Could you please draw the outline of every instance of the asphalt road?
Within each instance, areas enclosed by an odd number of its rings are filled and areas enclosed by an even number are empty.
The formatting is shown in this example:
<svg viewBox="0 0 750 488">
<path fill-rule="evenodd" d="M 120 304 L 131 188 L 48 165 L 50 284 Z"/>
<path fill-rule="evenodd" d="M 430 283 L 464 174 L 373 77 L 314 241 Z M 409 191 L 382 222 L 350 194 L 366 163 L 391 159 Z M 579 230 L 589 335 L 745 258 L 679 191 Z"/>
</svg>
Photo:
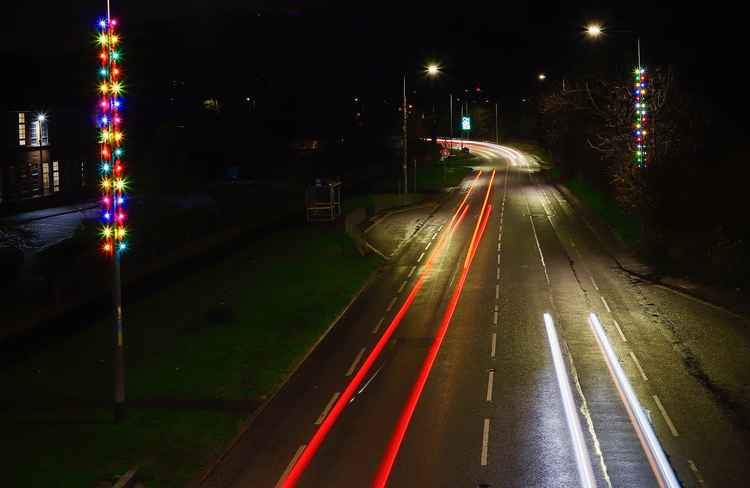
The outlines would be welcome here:
<svg viewBox="0 0 750 488">
<path fill-rule="evenodd" d="M 286 487 L 293 478 L 303 487 L 368 487 L 378 475 L 392 487 L 486 487 L 668 486 L 651 443 L 616 372 L 619 363 L 675 476 L 683 486 L 743 486 L 750 474 L 750 392 L 750 339 L 746 322 L 728 313 L 663 288 L 636 281 L 616 267 L 599 233 L 557 190 L 539 179 L 534 159 L 488 144 L 471 147 L 484 158 L 479 176 L 466 179 L 458 191 L 416 230 L 303 364 L 199 485 L 207 487 Z M 592 312 L 600 319 L 606 339 L 597 338 L 589 316 Z M 561 347 L 556 350 L 550 329 L 555 330 Z M 615 361 L 604 359 L 609 344 Z M 545 312 L 554 324 L 545 326 Z"/>
</svg>

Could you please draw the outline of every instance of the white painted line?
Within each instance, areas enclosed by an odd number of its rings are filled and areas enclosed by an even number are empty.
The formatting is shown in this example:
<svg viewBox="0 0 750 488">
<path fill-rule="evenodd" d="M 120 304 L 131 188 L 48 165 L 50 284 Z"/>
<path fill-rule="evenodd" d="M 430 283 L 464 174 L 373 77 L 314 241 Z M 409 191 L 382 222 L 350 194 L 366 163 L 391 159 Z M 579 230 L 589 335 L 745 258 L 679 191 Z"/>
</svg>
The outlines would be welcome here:
<svg viewBox="0 0 750 488">
<path fill-rule="evenodd" d="M 374 328 L 372 332 L 373 334 L 377 334 L 377 333 L 379 330 L 385 319 L 385 317 L 382 317 L 378 322 Z"/>
<path fill-rule="evenodd" d="M 658 408 L 666 422 L 668 426 L 670 431 L 674 437 L 678 437 L 679 434 L 674 425 L 671 419 L 660 400 L 658 396 L 654 394 L 653 398 Z"/>
<path fill-rule="evenodd" d="M 598 292 L 599 288 L 593 276 L 591 276 L 591 281 L 594 288 L 595 288 Z"/>
<path fill-rule="evenodd" d="M 496 354 L 496 348 L 497 334 L 493 332 L 491 342 L 491 351 L 490 356 L 493 360 L 494 359 Z"/>
<path fill-rule="evenodd" d="M 644 381 L 648 381 L 648 379 L 639 361 L 635 355 L 632 351 L 630 351 L 630 355 L 641 375 Z"/>
<path fill-rule="evenodd" d="M 542 251 L 540 245 L 533 220 L 533 216 L 529 215 L 530 220 L 537 247 L 547 283 L 550 284 L 550 281 L 546 265 Z M 528 200 L 527 203 L 528 206 Z"/>
<path fill-rule="evenodd" d="M 498 267 L 496 271 L 496 279 L 499 280 L 500 278 L 500 268 Z"/>
<path fill-rule="evenodd" d="M 607 312 L 611 313 L 611 310 L 606 300 L 603 296 L 600 296 L 600 298 L 604 306 L 607 311 Z"/>
<path fill-rule="evenodd" d="M 495 311 L 499 311 L 499 304 L 497 303 L 495 303 L 494 309 Z"/>
<path fill-rule="evenodd" d="M 398 290 L 398 293 L 401 293 L 407 284 L 408 282 L 408 280 L 404 280 L 400 286 Z"/>
<path fill-rule="evenodd" d="M 498 311 L 494 311 L 493 322 L 493 324 L 497 325 L 498 321 Z"/>
<path fill-rule="evenodd" d="M 486 395 L 486 401 L 491 403 L 492 399 L 493 388 L 494 376 L 494 370 L 490 370 L 488 374 L 488 379 Z"/>
<path fill-rule="evenodd" d="M 497 259 L 497 264 L 499 265 L 501 260 L 501 256 L 502 255 L 498 254 Z"/>
<path fill-rule="evenodd" d="M 417 262 L 422 262 L 420 261 L 424 258 L 425 254 L 423 251 L 418 258 Z"/>
<path fill-rule="evenodd" d="M 306 447 L 303 443 L 297 450 L 295 454 L 280 477 L 275 486 L 275 488 L 279 488 L 281 486 L 291 470 Z"/>
<path fill-rule="evenodd" d="M 575 454 L 581 486 L 585 488 L 596 488 L 596 482 L 590 460 L 580 421 L 571 389 L 568 374 L 563 360 L 562 353 L 554 323 L 549 313 L 544 313 L 544 321 L 559 387 L 569 431 Z"/>
<path fill-rule="evenodd" d="M 411 278 L 416 269 L 416 265 L 413 265 L 408 274 L 407 278 Z"/>
<path fill-rule="evenodd" d="M 396 301 L 398 297 L 396 296 L 395 295 L 389 304 L 386 310 L 387 311 L 391 311 L 391 310 L 395 304 Z"/>
<path fill-rule="evenodd" d="M 320 425 L 325 419 L 333 405 L 339 396 L 341 392 L 335 392 L 324 409 L 323 411 L 315 422 L 315 425 Z"/>
<path fill-rule="evenodd" d="M 617 320 L 613 319 L 613 322 L 623 342 L 628 342 L 627 339 L 624 334 L 620 327 L 619 322 L 618 324 Z"/>
<path fill-rule="evenodd" d="M 502 251 L 501 250 L 501 242 L 498 242 L 497 249 L 498 252 Z"/>
<path fill-rule="evenodd" d="M 425 248 L 425 250 L 428 250 L 430 247 L 433 241 L 429 241 Z"/>
<path fill-rule="evenodd" d="M 436 234 L 435 232 L 431 238 L 431 240 L 433 240 L 437 237 L 438 233 L 436 231 Z"/>
<path fill-rule="evenodd" d="M 629 382 L 596 314 L 590 313 L 589 321 L 601 348 L 608 367 L 619 391 L 634 426 L 639 433 L 639 438 L 655 474 L 659 485 L 668 488 L 681 488 L 673 470 L 646 414 Z"/>
<path fill-rule="evenodd" d="M 496 284 L 495 289 L 495 298 L 496 300 L 499 299 L 499 291 L 500 289 L 499 284 Z"/>
<path fill-rule="evenodd" d="M 692 460 L 688 460 L 688 462 L 689 466 L 695 477 L 697 481 L 701 486 L 705 485 L 705 481 L 703 478 L 696 465 Z"/>
<path fill-rule="evenodd" d="M 481 457 L 480 462 L 481 466 L 487 466 L 487 460 L 489 436 L 490 419 L 485 417 L 484 422 L 482 440 Z"/>
<path fill-rule="evenodd" d="M 364 347 L 359 351 L 353 362 L 347 371 L 345 376 L 351 376 L 366 350 Z"/>
</svg>

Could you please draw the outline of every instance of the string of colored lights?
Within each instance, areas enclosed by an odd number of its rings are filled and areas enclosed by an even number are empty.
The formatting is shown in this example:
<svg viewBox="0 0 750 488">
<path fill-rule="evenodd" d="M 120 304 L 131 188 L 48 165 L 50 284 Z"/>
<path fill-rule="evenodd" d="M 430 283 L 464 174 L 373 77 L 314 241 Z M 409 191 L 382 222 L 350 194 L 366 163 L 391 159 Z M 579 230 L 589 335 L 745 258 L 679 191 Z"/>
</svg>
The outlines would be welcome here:
<svg viewBox="0 0 750 488">
<path fill-rule="evenodd" d="M 647 83 L 646 70 L 640 66 L 634 70 L 634 91 L 633 89 L 635 115 L 633 135 L 635 150 L 635 163 L 641 167 L 645 167 L 648 159 L 647 147 L 648 123 L 647 100 Z"/>
<path fill-rule="evenodd" d="M 99 130 L 100 160 L 100 184 L 102 192 L 101 204 L 103 225 L 101 229 L 102 249 L 105 254 L 121 253 L 127 248 L 125 219 L 126 215 L 124 211 L 127 185 L 124 166 L 122 160 L 124 135 L 121 128 L 122 122 L 121 114 L 123 87 L 120 64 L 121 55 L 119 48 L 120 37 L 117 32 L 117 20 L 108 18 L 98 21 L 99 32 L 96 40 L 100 47 L 99 58 L 100 62 L 98 91 L 100 96 L 98 107 L 97 123 Z"/>
</svg>

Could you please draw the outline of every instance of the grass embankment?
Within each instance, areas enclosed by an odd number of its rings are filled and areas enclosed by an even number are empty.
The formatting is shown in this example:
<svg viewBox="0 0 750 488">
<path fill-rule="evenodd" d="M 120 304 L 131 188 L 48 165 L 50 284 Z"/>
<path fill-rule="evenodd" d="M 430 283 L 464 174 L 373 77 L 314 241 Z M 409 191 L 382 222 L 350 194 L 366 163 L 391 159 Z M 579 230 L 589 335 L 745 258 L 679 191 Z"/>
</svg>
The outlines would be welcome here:
<svg viewBox="0 0 750 488">
<path fill-rule="evenodd" d="M 457 186 L 472 170 L 469 165 L 477 161 L 476 156 L 457 153 L 457 154 L 443 161 L 437 161 L 418 166 L 416 178 L 418 192 L 429 193 L 439 192 L 445 188 Z"/>
<path fill-rule="evenodd" d="M 65 341 L 34 354 L 0 373 L 0 385 L 9 408 L 1 416 L 4 486 L 45 487 L 92 486 L 138 464 L 148 487 L 181 487 L 236 434 L 239 424 L 285 377 L 380 262 L 376 257 L 360 257 L 349 239 L 333 227 L 309 226 L 275 233 L 212 266 L 201 269 L 135 303 L 126 303 L 125 319 L 128 413 L 123 423 L 113 423 L 111 409 L 111 322 L 105 317 Z"/>
</svg>

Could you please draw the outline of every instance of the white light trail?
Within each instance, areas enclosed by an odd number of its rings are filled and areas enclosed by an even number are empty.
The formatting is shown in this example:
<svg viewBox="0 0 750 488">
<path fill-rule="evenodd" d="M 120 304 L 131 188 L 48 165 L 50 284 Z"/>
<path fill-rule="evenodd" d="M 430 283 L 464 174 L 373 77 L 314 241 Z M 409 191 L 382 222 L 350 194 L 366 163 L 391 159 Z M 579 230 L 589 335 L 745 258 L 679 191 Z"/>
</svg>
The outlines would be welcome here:
<svg viewBox="0 0 750 488">
<path fill-rule="evenodd" d="M 680 485 L 656 435 L 635 393 L 630 384 L 598 318 L 595 314 L 591 313 L 589 317 L 589 321 L 593 329 L 613 377 L 622 395 L 638 433 L 642 444 L 651 464 L 660 486 L 671 488 L 679 488 Z"/>
<path fill-rule="evenodd" d="M 568 426 L 575 453 L 576 460 L 581 486 L 585 488 L 591 488 L 596 487 L 596 481 L 593 472 L 588 451 L 582 431 L 571 389 L 567 371 L 565 367 L 559 342 L 554 323 L 550 314 L 545 312 L 544 320 L 558 382 Z"/>
</svg>

